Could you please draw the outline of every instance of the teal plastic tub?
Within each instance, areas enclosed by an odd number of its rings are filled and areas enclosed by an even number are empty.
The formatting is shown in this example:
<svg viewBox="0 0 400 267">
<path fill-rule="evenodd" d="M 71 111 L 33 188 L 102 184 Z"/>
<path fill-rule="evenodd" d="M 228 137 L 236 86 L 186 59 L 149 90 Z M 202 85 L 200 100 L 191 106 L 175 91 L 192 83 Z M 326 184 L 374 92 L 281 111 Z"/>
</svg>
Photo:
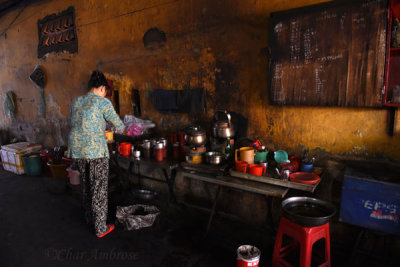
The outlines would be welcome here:
<svg viewBox="0 0 400 267">
<path fill-rule="evenodd" d="M 30 153 L 28 154 L 24 154 L 22 157 L 23 164 L 25 173 L 29 176 L 37 176 L 42 175 L 43 171 L 42 165 L 42 161 L 41 157 L 39 153 Z"/>
</svg>

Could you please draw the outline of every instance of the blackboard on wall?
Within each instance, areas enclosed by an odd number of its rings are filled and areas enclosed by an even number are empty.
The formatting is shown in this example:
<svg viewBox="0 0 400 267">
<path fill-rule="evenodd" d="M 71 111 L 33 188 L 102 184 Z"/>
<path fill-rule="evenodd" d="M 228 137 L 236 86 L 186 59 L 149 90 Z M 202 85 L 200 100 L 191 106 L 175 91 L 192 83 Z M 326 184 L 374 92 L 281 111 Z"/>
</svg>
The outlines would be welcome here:
<svg viewBox="0 0 400 267">
<path fill-rule="evenodd" d="M 271 104 L 276 105 L 340 106 L 361 107 L 382 107 L 386 44 L 387 0 L 365 0 L 346 2 L 336 1 L 279 12 L 271 13 L 270 22 L 270 46 L 271 50 L 270 63 L 269 99 Z"/>
</svg>

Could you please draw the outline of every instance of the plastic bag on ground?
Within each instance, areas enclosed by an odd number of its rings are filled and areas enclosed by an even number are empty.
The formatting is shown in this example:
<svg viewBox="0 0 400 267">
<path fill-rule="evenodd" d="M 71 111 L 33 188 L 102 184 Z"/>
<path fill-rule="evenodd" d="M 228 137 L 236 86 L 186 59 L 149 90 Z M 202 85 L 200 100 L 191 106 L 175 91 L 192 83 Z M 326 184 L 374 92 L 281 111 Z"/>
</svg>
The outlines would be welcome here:
<svg viewBox="0 0 400 267">
<path fill-rule="evenodd" d="M 136 204 L 138 205 L 125 206 L 125 207 L 121 206 L 117 206 L 116 213 L 116 217 L 118 222 L 123 225 L 126 230 L 138 230 L 138 229 L 152 226 L 160 212 L 158 208 L 154 206 L 144 205 Z"/>
</svg>

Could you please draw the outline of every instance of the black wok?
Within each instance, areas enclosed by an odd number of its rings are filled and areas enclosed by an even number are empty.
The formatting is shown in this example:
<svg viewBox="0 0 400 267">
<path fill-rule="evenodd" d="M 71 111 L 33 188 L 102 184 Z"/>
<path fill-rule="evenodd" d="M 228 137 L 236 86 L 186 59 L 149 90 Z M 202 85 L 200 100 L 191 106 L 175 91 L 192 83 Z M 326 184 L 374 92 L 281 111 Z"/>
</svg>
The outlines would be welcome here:
<svg viewBox="0 0 400 267">
<path fill-rule="evenodd" d="M 285 199 L 282 203 L 282 207 L 284 216 L 290 220 L 298 224 L 305 226 L 315 226 L 322 225 L 328 222 L 331 217 L 336 213 L 336 208 L 332 204 L 325 201 L 313 198 L 307 197 L 290 197 L 292 198 Z"/>
</svg>

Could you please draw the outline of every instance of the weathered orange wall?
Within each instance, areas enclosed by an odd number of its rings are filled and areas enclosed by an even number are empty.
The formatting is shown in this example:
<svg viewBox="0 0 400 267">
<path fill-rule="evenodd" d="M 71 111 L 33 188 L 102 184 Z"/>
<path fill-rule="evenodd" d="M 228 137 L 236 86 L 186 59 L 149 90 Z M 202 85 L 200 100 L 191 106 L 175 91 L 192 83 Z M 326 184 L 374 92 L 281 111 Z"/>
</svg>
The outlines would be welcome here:
<svg viewBox="0 0 400 267">
<path fill-rule="evenodd" d="M 123 114 L 130 113 L 130 89 L 140 89 L 143 116 L 153 119 L 161 129 L 178 129 L 199 118 L 186 115 L 163 115 L 154 110 L 150 91 L 157 88 L 174 89 L 204 87 L 208 93 L 206 117 L 211 128 L 213 112 L 217 109 L 226 109 L 240 113 L 249 119 L 248 137 L 259 138 L 271 149 L 279 148 L 298 153 L 307 148 L 317 154 L 335 154 L 400 159 L 400 127 L 396 127 L 394 137 L 388 137 L 386 130 L 387 111 L 383 109 L 369 109 L 309 107 L 276 107 L 268 105 L 267 90 L 268 56 L 264 51 L 268 44 L 268 19 L 271 12 L 313 4 L 320 2 L 316 0 L 171 0 L 133 0 L 129 1 L 93 0 L 77 0 L 55 1 L 47 0 L 28 6 L 0 38 L 0 95 L 2 104 L 5 92 L 11 90 L 15 92 L 17 99 L 16 119 L 0 116 L 0 128 L 10 128 L 15 134 L 48 146 L 65 144 L 69 128 L 68 123 L 69 106 L 73 98 L 85 93 L 88 78 L 92 70 L 97 68 L 105 72 L 115 83 L 121 94 L 121 110 Z M 75 6 L 79 48 L 77 54 L 50 54 L 44 59 L 37 59 L 37 21 L 47 15 L 60 12 L 70 6 Z M 47 116 L 45 120 L 39 116 L 40 100 L 39 91 L 28 78 L 37 63 L 44 68 L 47 78 L 45 89 Z M 167 41 L 163 47 L 153 50 L 144 47 L 142 40 L 144 33 L 154 26 L 166 33 Z M 4 31 L 21 10 L 17 9 L 0 18 L 0 28 Z M 217 73 L 223 73 L 226 79 L 216 80 Z M 217 84 L 225 90 L 216 90 Z M 396 125 L 400 119 L 396 116 Z"/>
</svg>

